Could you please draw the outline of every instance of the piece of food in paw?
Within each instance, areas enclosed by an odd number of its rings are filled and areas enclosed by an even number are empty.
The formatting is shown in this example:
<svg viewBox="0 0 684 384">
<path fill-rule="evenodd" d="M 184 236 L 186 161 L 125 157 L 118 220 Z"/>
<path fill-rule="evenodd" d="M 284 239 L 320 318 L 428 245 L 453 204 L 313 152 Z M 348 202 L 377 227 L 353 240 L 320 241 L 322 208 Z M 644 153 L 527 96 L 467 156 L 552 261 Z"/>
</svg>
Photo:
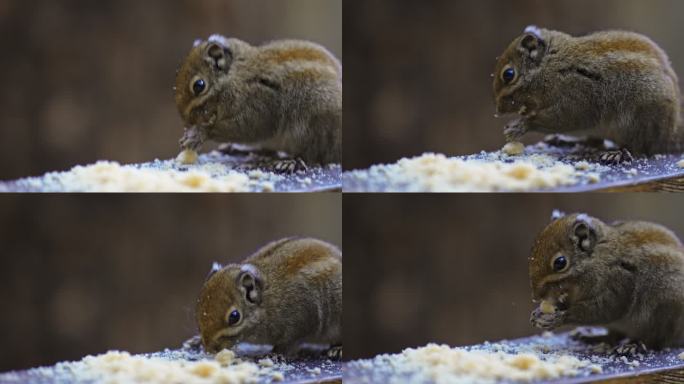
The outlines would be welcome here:
<svg viewBox="0 0 684 384">
<path fill-rule="evenodd" d="M 194 164 L 197 162 L 198 158 L 198 154 L 195 150 L 189 149 L 184 149 L 184 150 L 180 152 L 178 156 L 176 157 L 176 161 L 181 164 L 187 165 Z"/>
<path fill-rule="evenodd" d="M 517 155 L 524 153 L 525 147 L 523 143 L 515 141 L 511 142 L 509 142 L 504 145 L 502 149 L 502 152 L 508 155 L 514 156 Z"/>
<path fill-rule="evenodd" d="M 547 300 L 543 300 L 539 306 L 540 310 L 543 314 L 552 314 L 556 312 L 556 306 L 551 303 L 551 302 Z"/>
</svg>

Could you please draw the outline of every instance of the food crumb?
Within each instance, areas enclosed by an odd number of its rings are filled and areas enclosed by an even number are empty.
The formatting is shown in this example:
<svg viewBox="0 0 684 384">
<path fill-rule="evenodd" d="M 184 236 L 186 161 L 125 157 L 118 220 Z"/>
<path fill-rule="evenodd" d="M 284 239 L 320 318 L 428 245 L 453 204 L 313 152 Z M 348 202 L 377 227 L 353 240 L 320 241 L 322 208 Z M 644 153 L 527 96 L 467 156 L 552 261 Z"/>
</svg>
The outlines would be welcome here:
<svg viewBox="0 0 684 384">
<path fill-rule="evenodd" d="M 231 350 L 227 349 L 223 349 L 215 355 L 215 360 L 221 364 L 222 366 L 226 366 L 232 364 L 235 360 L 235 354 L 236 353 Z"/>
<path fill-rule="evenodd" d="M 684 159 L 680 160 L 678 163 L 677 161 L 677 166 L 681 168 L 684 168 Z"/>
<path fill-rule="evenodd" d="M 540 311 L 545 314 L 550 314 L 555 313 L 556 309 L 556 308 L 553 304 L 546 300 L 543 300 L 540 305 Z"/>
<path fill-rule="evenodd" d="M 321 373 L 321 369 L 318 367 L 314 368 L 308 368 L 306 369 L 307 371 L 308 372 L 315 375 L 320 375 Z"/>
<path fill-rule="evenodd" d="M 503 147 L 501 151 L 506 154 L 509 155 L 514 156 L 519 155 L 523 153 L 525 148 L 524 144 L 520 142 L 507 142 Z"/>
<path fill-rule="evenodd" d="M 207 378 L 216 374 L 220 368 L 216 363 L 206 361 L 202 361 L 192 365 L 191 372 L 196 375 L 203 378 Z"/>
<path fill-rule="evenodd" d="M 258 362 L 259 365 L 263 367 L 272 367 L 274 364 L 273 360 L 269 358 L 263 358 L 265 359 L 260 359 Z"/>
<path fill-rule="evenodd" d="M 580 161 L 576 163 L 575 164 L 575 169 L 580 170 L 588 170 L 592 167 L 591 166 L 587 161 Z"/>
<path fill-rule="evenodd" d="M 678 357 L 680 360 L 684 360 L 684 352 L 683 352 L 679 354 Z"/>
<path fill-rule="evenodd" d="M 600 182 L 601 178 L 599 174 L 597 173 L 592 172 L 587 174 L 587 179 L 589 182 L 590 183 L 594 184 Z"/>
<path fill-rule="evenodd" d="M 187 165 L 190 164 L 194 164 L 197 162 L 198 158 L 198 153 L 195 151 L 191 149 L 186 149 L 182 151 L 181 151 L 177 157 L 176 156 L 176 161 L 181 164 Z"/>
<path fill-rule="evenodd" d="M 599 374 L 603 372 L 603 370 L 601 366 L 596 364 L 593 364 L 589 366 L 590 373 Z"/>
</svg>

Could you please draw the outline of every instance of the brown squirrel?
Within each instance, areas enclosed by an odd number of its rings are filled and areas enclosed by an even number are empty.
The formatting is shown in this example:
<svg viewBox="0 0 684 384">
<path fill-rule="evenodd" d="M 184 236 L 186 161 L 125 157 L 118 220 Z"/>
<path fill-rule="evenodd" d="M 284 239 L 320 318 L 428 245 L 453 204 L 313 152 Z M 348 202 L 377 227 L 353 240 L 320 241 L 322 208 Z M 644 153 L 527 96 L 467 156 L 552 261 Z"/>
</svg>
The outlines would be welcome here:
<svg viewBox="0 0 684 384">
<path fill-rule="evenodd" d="M 650 348 L 658 348 L 684 345 L 684 248 L 678 238 L 668 229 L 658 224 L 640 221 L 627 221 L 608 224 L 585 214 L 566 215 L 554 210 L 553 220 L 536 238 L 529 261 L 529 271 L 533 300 L 542 304 L 531 313 L 531 324 L 544 329 L 552 329 L 564 325 L 604 325 L 609 331 L 607 336 L 594 337 L 595 341 L 619 341 L 623 338 L 644 342 Z"/>
<path fill-rule="evenodd" d="M 231 264 L 223 267 L 215 263 L 201 290 L 196 307 L 196 319 L 205 351 L 214 353 L 242 342 L 273 346 L 273 352 L 291 354 L 299 351 L 302 343 L 323 344 L 336 348 L 341 355 L 342 307 L 342 256 L 340 250 L 331 244 L 311 238 L 286 238 L 265 245 L 240 264 Z"/>
<path fill-rule="evenodd" d="M 676 75 L 665 52 L 650 39 L 637 33 L 618 31 L 604 31 L 580 37 L 573 37 L 565 33 L 529 26 L 521 36 L 517 37 L 497 60 L 493 84 L 497 114 L 520 114 L 503 129 L 507 141 L 514 141 L 529 131 L 561 134 L 584 129 L 591 136 L 615 142 L 622 149 L 604 154 L 599 158 L 605 162 L 620 162 L 631 159 L 630 152 L 641 155 L 681 151 L 684 143 L 684 129 L 680 123 L 680 92 Z"/>
<path fill-rule="evenodd" d="M 175 100 L 180 114 L 187 127 L 180 141 L 181 149 L 198 150 L 206 140 L 220 141 L 257 146 L 266 151 L 286 153 L 294 159 L 277 162 L 275 169 L 281 171 L 293 171 L 303 163 L 324 164 L 341 161 L 342 93 L 342 68 L 340 62 L 322 46 L 310 42 L 293 40 L 276 41 L 256 47 L 238 39 L 213 35 L 208 40 L 196 42 L 177 72 L 175 89 Z"/>
</svg>

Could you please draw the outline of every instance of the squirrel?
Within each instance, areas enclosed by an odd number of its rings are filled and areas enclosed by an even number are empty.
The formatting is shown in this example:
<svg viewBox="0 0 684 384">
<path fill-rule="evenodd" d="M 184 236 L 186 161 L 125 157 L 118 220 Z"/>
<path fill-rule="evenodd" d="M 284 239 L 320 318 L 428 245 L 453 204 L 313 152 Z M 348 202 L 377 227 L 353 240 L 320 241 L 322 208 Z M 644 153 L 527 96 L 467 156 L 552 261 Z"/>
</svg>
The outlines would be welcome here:
<svg viewBox="0 0 684 384">
<path fill-rule="evenodd" d="M 342 308 L 342 255 L 338 248 L 328 243 L 311 238 L 286 238 L 267 244 L 239 264 L 220 265 L 215 263 L 200 292 L 196 307 L 196 316 L 201 342 L 206 352 L 215 353 L 225 348 L 229 349 L 242 342 L 254 344 L 273 346 L 273 352 L 291 355 L 302 350 L 303 343 L 329 346 L 328 355 L 333 351 L 341 356 Z"/>
<path fill-rule="evenodd" d="M 253 46 L 239 39 L 213 35 L 206 40 L 197 40 L 177 71 L 174 90 L 177 107 L 186 128 L 180 142 L 181 150 L 198 150 L 206 140 L 210 140 L 257 146 L 266 151 L 275 152 L 282 151 L 293 158 L 275 163 L 275 171 L 288 172 L 306 168 L 306 164 L 326 164 L 341 161 L 342 90 L 342 68 L 338 59 L 322 46 L 311 42 L 295 40 L 278 40 L 259 46 Z"/>
<path fill-rule="evenodd" d="M 517 37 L 497 60 L 493 85 L 497 114 L 518 114 L 520 117 L 507 124 L 503 131 L 507 141 L 515 141 L 529 131 L 560 134 L 583 129 L 596 138 L 611 140 L 619 146 L 620 150 L 603 152 L 599 158 L 603 163 L 631 162 L 631 152 L 638 156 L 681 151 L 684 143 L 684 136 L 680 113 L 681 101 L 678 79 L 665 52 L 649 38 L 637 33 L 622 31 L 603 31 L 580 37 L 573 37 L 565 33 L 529 26 L 521 36 Z"/>
<path fill-rule="evenodd" d="M 655 349 L 684 345 L 684 247 L 674 233 L 659 224 L 641 221 L 620 221 L 608 224 L 582 213 L 566 215 L 554 210 L 553 220 L 536 238 L 529 260 L 529 272 L 533 301 L 542 303 L 531 313 L 531 324 L 542 329 L 553 329 L 563 325 L 578 325 L 605 326 L 609 334 L 601 336 L 585 337 L 585 341 L 602 341 L 614 343 L 627 338 Z"/>
</svg>

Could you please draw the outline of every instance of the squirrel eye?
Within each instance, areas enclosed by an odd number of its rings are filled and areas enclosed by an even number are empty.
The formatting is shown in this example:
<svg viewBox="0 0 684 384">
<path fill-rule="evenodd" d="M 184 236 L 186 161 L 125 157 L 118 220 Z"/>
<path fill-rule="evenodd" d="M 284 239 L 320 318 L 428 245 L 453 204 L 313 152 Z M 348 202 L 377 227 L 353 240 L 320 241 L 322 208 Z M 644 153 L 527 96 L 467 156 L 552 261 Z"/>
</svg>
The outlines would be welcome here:
<svg viewBox="0 0 684 384">
<path fill-rule="evenodd" d="M 234 310 L 229 314 L 228 319 L 228 325 L 230 326 L 234 325 L 240 321 L 241 316 L 239 311 L 238 310 Z"/>
<path fill-rule="evenodd" d="M 559 272 L 565 269 L 567 269 L 566 268 L 568 264 L 567 260 L 565 256 L 560 255 L 556 257 L 553 261 L 553 268 L 555 272 Z"/>
<path fill-rule="evenodd" d="M 196 96 L 200 94 L 205 90 L 206 86 L 206 84 L 204 80 L 200 79 L 197 79 L 193 84 L 192 88 L 195 95 Z"/>
<path fill-rule="evenodd" d="M 512 67 L 506 67 L 508 68 L 504 69 L 501 76 L 504 83 L 508 84 L 512 82 L 515 78 L 516 76 L 516 72 L 514 68 Z"/>
</svg>

